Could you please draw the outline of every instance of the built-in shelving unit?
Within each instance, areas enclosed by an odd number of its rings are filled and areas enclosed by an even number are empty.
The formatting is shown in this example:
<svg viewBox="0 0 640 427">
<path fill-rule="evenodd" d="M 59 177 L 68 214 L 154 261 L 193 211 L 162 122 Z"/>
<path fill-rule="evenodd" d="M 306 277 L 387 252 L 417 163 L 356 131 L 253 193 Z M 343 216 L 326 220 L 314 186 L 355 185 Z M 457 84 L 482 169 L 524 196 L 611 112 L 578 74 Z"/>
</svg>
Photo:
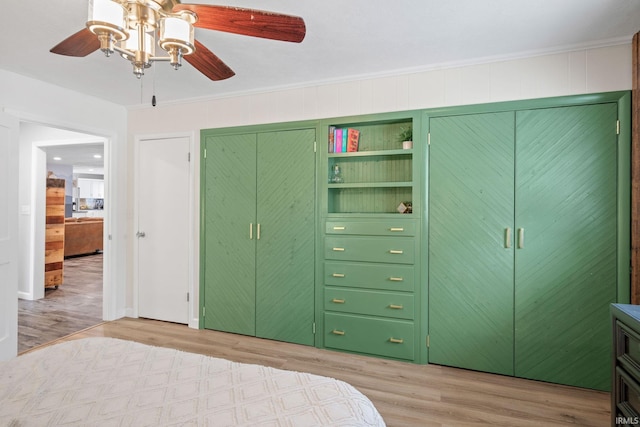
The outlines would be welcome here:
<svg viewBox="0 0 640 427">
<path fill-rule="evenodd" d="M 403 144 L 402 134 L 409 130 L 414 135 L 419 135 L 419 116 L 410 112 L 328 120 L 321 123 L 319 135 L 325 135 L 326 146 L 321 160 L 320 179 L 322 227 L 322 246 L 323 260 L 319 268 L 322 272 L 322 286 L 318 298 L 323 304 L 316 308 L 321 315 L 322 345 L 327 348 L 418 362 L 420 358 L 419 295 L 420 224 L 419 143 Z M 334 133 L 334 129 L 347 130 L 347 135 L 357 134 L 357 148 L 345 137 L 340 144 L 335 144 L 339 134 Z M 344 152 L 338 147 L 346 143 L 349 151 Z"/>
</svg>

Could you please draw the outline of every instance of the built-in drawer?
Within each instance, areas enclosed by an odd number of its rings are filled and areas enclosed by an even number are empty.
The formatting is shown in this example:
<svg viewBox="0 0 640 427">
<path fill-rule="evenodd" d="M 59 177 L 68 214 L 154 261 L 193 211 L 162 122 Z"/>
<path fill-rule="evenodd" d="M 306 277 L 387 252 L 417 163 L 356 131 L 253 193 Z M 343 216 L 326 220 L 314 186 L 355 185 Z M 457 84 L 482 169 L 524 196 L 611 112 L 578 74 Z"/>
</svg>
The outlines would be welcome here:
<svg viewBox="0 0 640 427">
<path fill-rule="evenodd" d="M 616 394 L 615 399 L 618 409 L 624 416 L 634 418 L 640 416 L 640 385 L 627 373 L 619 367 L 617 366 L 615 376 L 615 389 L 611 392 Z M 616 410 L 613 407 L 612 410 Z"/>
<path fill-rule="evenodd" d="M 413 322 L 401 320 L 372 318 L 355 315 L 324 312 L 325 328 L 324 347 L 363 353 L 409 360 L 414 360 L 414 327 Z"/>
<path fill-rule="evenodd" d="M 347 313 L 370 315 L 412 320 L 414 317 L 414 296 L 411 294 L 404 294 L 391 292 L 373 291 L 330 287 L 326 287 L 324 291 L 325 299 L 324 306 L 325 310 Z"/>
<path fill-rule="evenodd" d="M 353 287 L 410 292 L 414 292 L 415 275 L 413 266 L 398 264 L 370 264 L 353 262 L 327 261 L 324 265 L 324 284 L 330 286 Z"/>
<path fill-rule="evenodd" d="M 616 348 L 614 349 L 616 357 L 621 364 L 626 369 L 632 372 L 636 375 L 640 375 L 640 335 L 628 327 L 623 323 L 618 320 L 616 322 Z"/>
<path fill-rule="evenodd" d="M 370 220 L 372 221 L 363 220 L 354 221 L 344 220 L 326 221 L 326 230 L 326 234 L 364 235 L 397 236 L 416 236 L 416 222 L 409 220 L 388 219 L 390 220 Z"/>
<path fill-rule="evenodd" d="M 415 243 L 415 239 L 411 237 L 371 237 L 349 236 L 325 236 L 325 259 L 352 261 L 363 261 L 372 262 L 414 264 Z"/>
</svg>

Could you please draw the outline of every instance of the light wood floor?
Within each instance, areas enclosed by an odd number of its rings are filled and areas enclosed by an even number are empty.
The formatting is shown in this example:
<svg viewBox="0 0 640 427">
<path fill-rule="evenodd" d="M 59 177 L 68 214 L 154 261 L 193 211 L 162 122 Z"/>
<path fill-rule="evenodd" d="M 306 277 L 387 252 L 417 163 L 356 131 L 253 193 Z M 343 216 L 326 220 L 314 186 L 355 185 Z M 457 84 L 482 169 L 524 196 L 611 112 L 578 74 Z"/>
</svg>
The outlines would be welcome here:
<svg viewBox="0 0 640 427">
<path fill-rule="evenodd" d="M 98 336 L 112 337 L 219 357 L 239 362 L 260 364 L 295 371 L 304 371 L 335 378 L 350 383 L 371 399 L 389 426 L 458 426 L 481 425 L 517 427 L 522 426 L 554 426 L 571 425 L 600 427 L 609 425 L 610 401 L 607 393 L 433 365 L 419 365 L 350 354 L 208 330 L 195 330 L 183 325 L 144 319 L 123 318 L 112 322 L 106 322 L 61 339 L 59 341 Z"/>
</svg>

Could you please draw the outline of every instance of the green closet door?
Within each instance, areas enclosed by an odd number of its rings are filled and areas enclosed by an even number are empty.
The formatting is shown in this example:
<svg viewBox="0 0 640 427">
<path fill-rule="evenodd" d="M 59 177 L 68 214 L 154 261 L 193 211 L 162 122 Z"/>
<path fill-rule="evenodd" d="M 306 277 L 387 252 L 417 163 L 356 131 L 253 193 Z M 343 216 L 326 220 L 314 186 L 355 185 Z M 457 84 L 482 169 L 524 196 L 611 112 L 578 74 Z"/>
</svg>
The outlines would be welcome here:
<svg viewBox="0 0 640 427">
<path fill-rule="evenodd" d="M 315 155 L 314 150 L 315 130 L 294 130 L 258 134 L 257 221 L 260 225 L 260 238 L 257 243 L 256 322 L 256 336 L 309 345 L 313 345 L 314 291 L 315 167 Z"/>
<path fill-rule="evenodd" d="M 604 390 L 610 386 L 610 333 L 609 304 L 616 301 L 616 218 L 617 146 L 616 129 L 617 109 L 615 103 L 517 112 L 516 157 L 516 227 L 524 229 L 523 248 L 516 249 L 515 334 L 515 376 Z"/>
<path fill-rule="evenodd" d="M 205 184 L 204 210 L 205 214 L 204 305 L 206 312 L 204 319 L 205 328 L 250 335 L 255 335 L 255 240 L 250 239 L 250 223 L 255 225 L 256 209 L 256 138 L 255 134 L 209 137 L 205 141 L 207 153 L 205 161 Z"/>
<path fill-rule="evenodd" d="M 513 230 L 514 184 L 514 112 L 434 118 L 430 121 L 429 182 L 429 362 L 504 374 L 513 374 L 513 246 L 506 243 L 507 229 Z"/>
</svg>

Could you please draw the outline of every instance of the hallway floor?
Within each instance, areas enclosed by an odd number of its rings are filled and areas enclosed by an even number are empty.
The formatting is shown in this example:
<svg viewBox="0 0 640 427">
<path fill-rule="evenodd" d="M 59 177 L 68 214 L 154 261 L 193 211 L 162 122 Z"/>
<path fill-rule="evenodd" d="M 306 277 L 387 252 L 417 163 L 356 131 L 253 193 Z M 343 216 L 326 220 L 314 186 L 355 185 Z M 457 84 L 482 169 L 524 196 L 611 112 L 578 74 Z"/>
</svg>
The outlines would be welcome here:
<svg viewBox="0 0 640 427">
<path fill-rule="evenodd" d="M 103 254 L 91 255 L 65 259 L 63 284 L 57 289 L 45 289 L 45 298 L 34 301 L 20 299 L 18 303 L 18 353 L 95 325 L 102 323 L 103 298 L 102 300 Z"/>
</svg>

